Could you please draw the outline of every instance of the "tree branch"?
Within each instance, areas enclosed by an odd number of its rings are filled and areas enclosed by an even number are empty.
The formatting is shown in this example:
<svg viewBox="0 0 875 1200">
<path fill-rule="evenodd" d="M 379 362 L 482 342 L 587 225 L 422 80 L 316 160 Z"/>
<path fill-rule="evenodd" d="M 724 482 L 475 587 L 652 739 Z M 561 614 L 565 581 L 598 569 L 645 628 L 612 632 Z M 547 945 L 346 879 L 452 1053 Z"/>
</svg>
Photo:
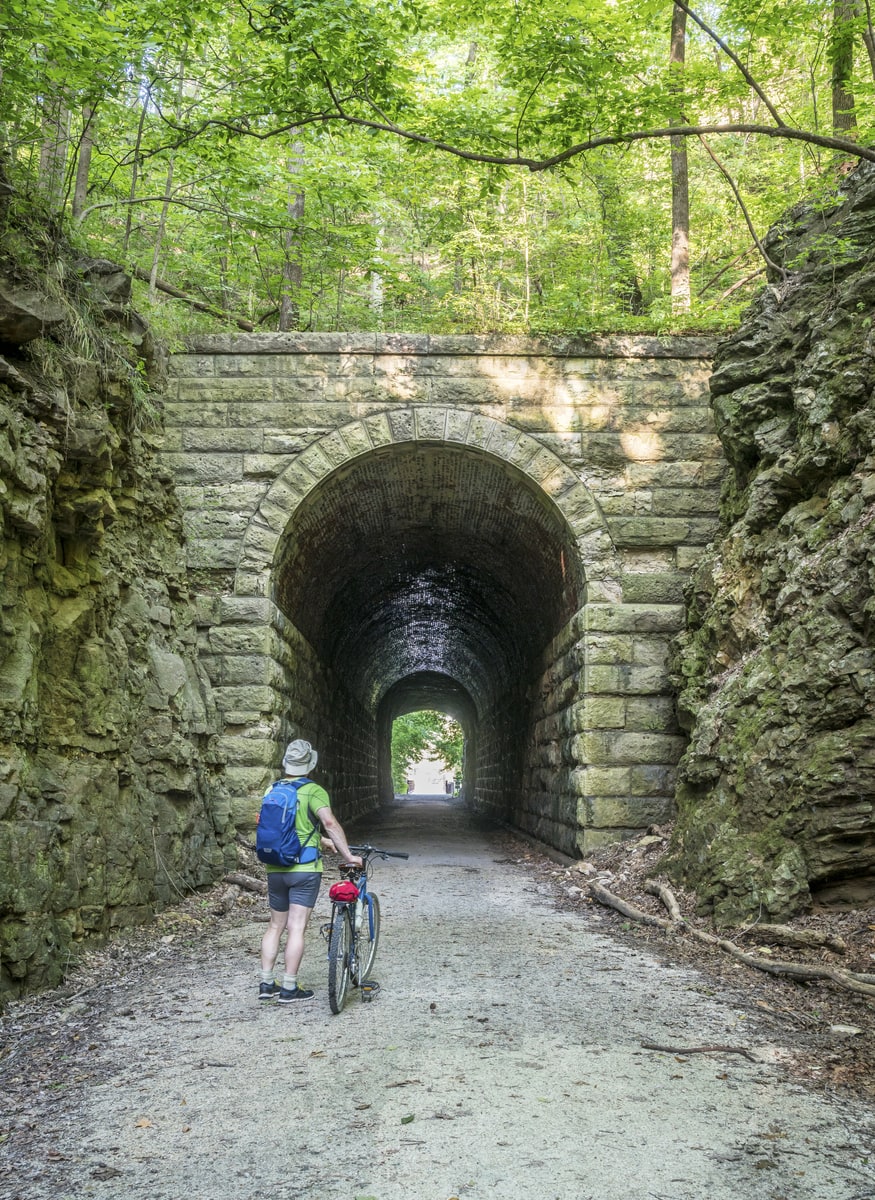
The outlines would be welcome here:
<svg viewBox="0 0 875 1200">
<path fill-rule="evenodd" d="M 785 280 L 790 276 L 785 268 L 771 259 L 757 233 L 751 217 L 734 180 L 722 162 L 714 153 L 704 136 L 700 135 L 699 140 L 711 159 L 717 167 L 732 190 L 757 249 L 765 263 Z"/>
<path fill-rule="evenodd" d="M 271 222 L 267 223 L 254 219 L 251 214 L 233 213 L 218 205 L 200 201 L 192 201 L 178 198 L 172 194 L 145 196 L 129 198 L 118 198 L 93 204 L 84 209 L 76 221 L 80 225 L 90 214 L 98 210 L 115 207 L 154 203 L 167 203 L 186 208 L 196 212 L 205 212 L 216 213 L 230 219 L 235 219 L 251 227 L 272 230 L 281 230 L 285 228 L 285 224 Z"/>
<path fill-rule="evenodd" d="M 875 997 L 875 985 L 871 981 L 871 977 L 829 966 L 824 967 L 768 959 L 744 952 L 735 943 L 697 928 L 689 924 L 661 918 L 649 914 L 610 892 L 597 882 L 589 883 L 589 889 L 594 898 L 603 904 L 634 920 L 683 934 L 688 934 L 697 940 L 716 947 L 748 966 L 776 976 L 784 976 L 802 981 L 832 981 L 842 988 L 867 996 Z M 663 890 L 671 895 L 669 888 Z M 662 889 L 659 893 L 662 899 Z"/>
<path fill-rule="evenodd" d="M 785 127 L 785 123 L 762 89 L 738 57 L 732 50 L 683 0 L 674 0 L 678 7 L 682 9 L 719 47 L 730 58 L 745 80 L 765 106 L 779 127 Z"/>
<path fill-rule="evenodd" d="M 157 289 L 174 298 L 182 300 L 193 308 L 224 320 L 229 320 L 238 327 L 248 332 L 253 332 L 255 328 L 254 324 L 246 319 L 235 315 L 204 302 L 194 299 L 172 285 L 160 279 L 156 279 L 154 285 Z M 151 283 L 151 273 L 139 267 L 134 267 L 132 273 L 136 279 L 147 283 Z"/>
<path fill-rule="evenodd" d="M 338 122 L 389 134 L 447 153 L 464 160 L 494 165 L 525 167 L 533 172 L 548 170 L 589 151 L 609 146 L 630 145 L 636 142 L 669 138 L 674 136 L 691 137 L 738 134 L 761 136 L 798 141 L 838 151 L 852 157 L 875 163 L 875 150 L 855 143 L 849 139 L 821 134 L 785 125 L 777 126 L 740 122 L 712 125 L 686 125 L 652 128 L 596 137 L 574 145 L 554 155 L 540 159 L 517 155 L 499 155 L 464 149 L 435 138 L 406 129 L 389 121 L 377 121 L 353 115 L 343 110 L 333 113 L 312 114 L 264 131 L 255 130 L 251 126 L 230 120 L 207 119 L 198 129 L 188 131 L 180 144 L 186 143 L 211 126 L 223 128 L 234 134 L 268 140 L 305 124 Z"/>
</svg>

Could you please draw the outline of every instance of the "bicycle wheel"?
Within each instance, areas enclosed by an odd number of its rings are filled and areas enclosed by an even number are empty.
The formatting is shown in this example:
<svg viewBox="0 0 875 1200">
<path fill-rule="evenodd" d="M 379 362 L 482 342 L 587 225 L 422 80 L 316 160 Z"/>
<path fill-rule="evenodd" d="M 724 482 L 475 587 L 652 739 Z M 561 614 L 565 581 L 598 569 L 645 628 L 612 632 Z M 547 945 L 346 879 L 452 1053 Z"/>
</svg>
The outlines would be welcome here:
<svg viewBox="0 0 875 1200">
<path fill-rule="evenodd" d="M 361 929 L 357 935 L 354 983 L 359 986 L 367 979 L 376 955 L 380 929 L 380 909 L 378 896 L 371 894 L 370 899 L 372 907 L 372 921 L 368 920 L 367 905 L 363 913 Z"/>
<path fill-rule="evenodd" d="M 335 1014 L 339 1014 L 344 1006 L 350 983 L 350 954 L 352 947 L 352 930 L 351 915 L 347 905 L 335 906 L 329 939 L 328 960 L 328 994 L 331 1011 Z"/>
</svg>

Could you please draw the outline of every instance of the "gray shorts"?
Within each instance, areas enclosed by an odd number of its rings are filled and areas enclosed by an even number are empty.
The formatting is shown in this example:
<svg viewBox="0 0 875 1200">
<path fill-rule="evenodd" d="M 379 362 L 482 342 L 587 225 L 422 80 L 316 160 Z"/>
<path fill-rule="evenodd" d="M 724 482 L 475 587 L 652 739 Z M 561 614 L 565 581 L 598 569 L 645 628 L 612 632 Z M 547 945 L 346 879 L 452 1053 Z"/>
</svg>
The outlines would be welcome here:
<svg viewBox="0 0 875 1200">
<path fill-rule="evenodd" d="M 278 912 L 287 912 L 291 904 L 313 909 L 319 893 L 322 877 L 322 872 L 271 872 L 267 873 L 269 908 Z"/>
</svg>

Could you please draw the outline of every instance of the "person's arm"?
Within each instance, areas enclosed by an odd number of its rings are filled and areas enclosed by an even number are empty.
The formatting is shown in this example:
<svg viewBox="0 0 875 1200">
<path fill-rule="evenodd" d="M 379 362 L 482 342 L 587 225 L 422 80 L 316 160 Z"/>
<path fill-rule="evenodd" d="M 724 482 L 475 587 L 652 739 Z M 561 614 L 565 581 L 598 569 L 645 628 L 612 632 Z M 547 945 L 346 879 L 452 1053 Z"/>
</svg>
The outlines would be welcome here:
<svg viewBox="0 0 875 1200">
<path fill-rule="evenodd" d="M 318 810 L 317 815 L 327 836 L 333 844 L 334 849 L 338 852 L 345 862 L 352 863 L 359 866 L 363 865 L 361 857 L 353 854 L 350 850 L 345 834 L 340 823 L 328 806 Z"/>
</svg>

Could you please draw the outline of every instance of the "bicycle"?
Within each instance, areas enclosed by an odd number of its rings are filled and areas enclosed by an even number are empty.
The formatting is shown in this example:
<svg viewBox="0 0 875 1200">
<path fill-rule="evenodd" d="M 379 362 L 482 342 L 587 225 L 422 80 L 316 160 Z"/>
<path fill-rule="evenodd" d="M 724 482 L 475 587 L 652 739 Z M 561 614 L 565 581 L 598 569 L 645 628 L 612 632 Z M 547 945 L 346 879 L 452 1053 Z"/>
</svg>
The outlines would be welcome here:
<svg viewBox="0 0 875 1200">
<path fill-rule="evenodd" d="M 368 869 L 372 860 L 393 858 L 408 859 L 408 853 L 387 851 L 370 845 L 349 846 L 353 853 L 362 857 L 364 866 L 342 865 L 340 871 L 342 879 L 330 889 L 332 912 L 331 920 L 325 930 L 328 941 L 328 996 L 332 1013 L 339 1014 L 344 1007 L 350 986 L 358 987 L 363 1000 L 372 999 L 378 986 L 368 978 L 376 953 L 380 929 L 380 909 L 378 897 L 368 889 Z"/>
</svg>

